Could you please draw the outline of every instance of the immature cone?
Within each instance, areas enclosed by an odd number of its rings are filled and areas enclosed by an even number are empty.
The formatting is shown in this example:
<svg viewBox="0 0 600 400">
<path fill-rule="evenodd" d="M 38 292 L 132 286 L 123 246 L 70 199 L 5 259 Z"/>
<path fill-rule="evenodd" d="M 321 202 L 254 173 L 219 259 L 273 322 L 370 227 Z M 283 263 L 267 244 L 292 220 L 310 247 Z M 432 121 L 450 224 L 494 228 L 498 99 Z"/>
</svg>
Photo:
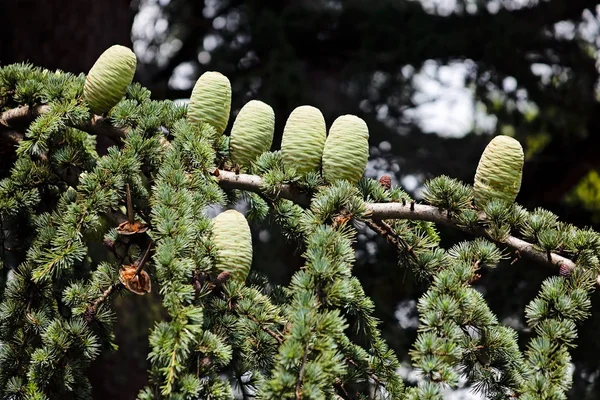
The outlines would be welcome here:
<svg viewBox="0 0 600 400">
<path fill-rule="evenodd" d="M 379 179 L 379 184 L 386 190 L 390 190 L 392 185 L 391 177 L 388 175 L 382 175 Z"/>
<path fill-rule="evenodd" d="M 369 134 L 367 125 L 363 120 L 353 115 L 345 115 L 337 118 L 332 125 L 324 147 L 322 163 L 323 175 L 327 182 L 332 182 L 338 179 L 343 179 L 355 184 L 360 179 L 364 172 L 367 164 L 369 153 L 369 147 L 368 142 Z"/>
<path fill-rule="evenodd" d="M 228 210 L 219 214 L 213 219 L 212 224 L 213 240 L 217 251 L 216 268 L 219 273 L 224 272 L 228 272 L 234 280 L 244 281 L 249 273 L 252 261 L 252 240 L 250 228 L 245 217 L 240 213 L 234 210 Z"/>
<path fill-rule="evenodd" d="M 229 79 L 225 76 L 218 72 L 204 72 L 197 81 L 192 91 L 188 108 L 187 118 L 189 122 L 196 123 L 207 123 L 213 126 L 219 135 L 223 133 L 227 126 L 229 118 L 231 106 L 231 85 Z"/>
<path fill-rule="evenodd" d="M 563 264 L 561 264 L 559 270 L 559 272 L 560 276 L 564 277 L 568 277 L 572 274 L 572 270 L 570 268 Z"/>
<path fill-rule="evenodd" d="M 487 146 L 482 155 L 476 171 L 474 185 L 474 197 L 477 207 L 481 208 L 488 202 L 493 199 L 503 200 L 510 203 L 514 201 L 520 189 L 524 159 L 523 149 L 518 141 L 508 136 L 501 135 L 495 137 Z"/>
<path fill-rule="evenodd" d="M 97 60 L 87 75 L 84 87 L 84 98 L 89 107 L 91 112 L 95 114 L 103 114 L 107 112 L 119 102 L 125 94 L 127 88 L 132 82 L 136 68 L 136 56 L 129 48 L 118 45 L 114 45 L 105 51 Z"/>
<path fill-rule="evenodd" d="M 268 104 L 256 100 L 252 100 L 243 107 L 237 116 L 232 128 L 230 140 L 230 155 L 233 163 L 242 167 L 247 167 L 262 153 L 269 150 L 273 141 L 275 118 L 274 111 Z"/>
<path fill-rule="evenodd" d="M 317 108 L 310 106 L 301 106 L 293 110 L 288 119 L 284 128 L 281 146 L 281 153 L 284 167 L 289 168 L 295 168 L 298 175 L 305 175 L 310 172 L 318 172 L 320 167 L 322 156 L 326 138 L 326 127 L 323 115 Z"/>
</svg>

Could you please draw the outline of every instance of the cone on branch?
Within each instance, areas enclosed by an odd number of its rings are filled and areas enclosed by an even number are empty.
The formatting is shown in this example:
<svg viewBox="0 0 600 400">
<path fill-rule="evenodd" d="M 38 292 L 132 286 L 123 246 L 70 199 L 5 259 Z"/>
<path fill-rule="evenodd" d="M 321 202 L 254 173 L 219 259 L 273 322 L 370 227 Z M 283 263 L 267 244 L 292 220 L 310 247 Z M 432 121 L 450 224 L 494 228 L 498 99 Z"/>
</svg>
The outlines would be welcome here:
<svg viewBox="0 0 600 400">
<path fill-rule="evenodd" d="M 503 135 L 495 137 L 486 147 L 481 157 L 476 171 L 473 191 L 476 206 L 481 209 L 487 203 L 491 200 L 496 199 L 510 203 L 514 202 L 520 189 L 521 183 L 524 160 L 524 154 L 521 145 L 516 139 Z"/>
<path fill-rule="evenodd" d="M 320 167 L 326 138 L 326 127 L 324 118 L 320 110 L 314 107 L 305 105 L 296 108 L 290 115 L 285 125 L 281 145 L 281 154 L 285 168 L 294 168 L 299 175 L 305 175 L 310 172 L 318 172 Z"/>
<path fill-rule="evenodd" d="M 356 183 L 362 176 L 364 172 L 368 161 L 369 153 L 369 148 L 368 141 L 369 135 L 368 128 L 364 120 L 354 115 L 344 115 L 337 118 L 332 125 L 323 150 L 322 167 L 324 179 L 328 182 L 333 182 L 339 179 L 347 180 L 352 183 Z"/>
<path fill-rule="evenodd" d="M 572 274 L 572 270 L 567 266 L 563 264 L 561 264 L 559 270 L 559 275 L 563 277 L 568 277 Z"/>
<path fill-rule="evenodd" d="M 137 60 L 133 51 L 126 47 L 118 45 L 114 45 L 105 51 L 97 60 L 90 70 L 85 81 L 83 96 L 93 114 L 105 114 L 119 102 L 125 94 L 128 86 L 131 84 L 136 70 Z"/>
<path fill-rule="evenodd" d="M 193 88 L 188 107 L 188 112 L 187 117 L 188 121 L 194 124 L 202 123 L 206 123 L 214 127 L 219 135 L 223 133 L 227 126 L 229 118 L 231 106 L 231 85 L 229 79 L 221 73 L 210 71 L 201 75 Z"/>
<path fill-rule="evenodd" d="M 217 250 L 217 254 L 215 267 L 219 276 L 224 277 L 223 272 L 228 273 L 232 279 L 244 282 L 251 268 L 253 254 L 252 251 L 252 237 L 249 225 L 244 215 L 235 210 L 227 210 L 216 216 L 212 221 L 213 241 Z"/>
<path fill-rule="evenodd" d="M 123 265 L 119 272 L 119 277 L 121 282 L 127 289 L 136 294 L 143 295 L 151 292 L 151 280 L 149 274 L 143 270 L 144 264 L 148 261 L 150 253 L 152 249 L 152 241 L 150 241 L 146 250 L 141 257 L 136 260 L 133 264 Z"/>
<path fill-rule="evenodd" d="M 240 111 L 235 120 L 231 131 L 230 144 L 230 155 L 233 163 L 243 168 L 249 167 L 254 160 L 264 152 L 269 150 L 273 141 L 275 121 L 275 116 L 272 107 L 265 103 L 257 100 L 252 100 L 245 105 Z"/>
</svg>

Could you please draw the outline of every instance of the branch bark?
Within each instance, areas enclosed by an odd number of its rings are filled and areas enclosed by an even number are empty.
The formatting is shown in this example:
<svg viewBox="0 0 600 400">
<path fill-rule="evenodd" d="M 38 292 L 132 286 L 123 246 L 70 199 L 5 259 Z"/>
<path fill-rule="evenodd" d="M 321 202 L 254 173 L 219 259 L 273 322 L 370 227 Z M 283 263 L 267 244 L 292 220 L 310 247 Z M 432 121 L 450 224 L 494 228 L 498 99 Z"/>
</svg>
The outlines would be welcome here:
<svg viewBox="0 0 600 400">
<path fill-rule="evenodd" d="M 436 207 L 418 204 L 414 204 L 414 209 L 412 212 L 410 204 L 404 205 L 397 203 L 371 203 L 366 206 L 371 210 L 373 216 L 382 219 L 403 219 L 428 221 L 453 228 L 479 236 L 484 236 L 491 239 L 483 229 L 475 230 L 461 227 L 454 218 L 448 218 L 447 214 Z M 548 254 L 535 248 L 533 244 L 510 235 L 506 240 L 500 243 L 505 245 L 533 261 L 550 266 L 568 268 L 571 272 L 575 267 L 575 263 L 571 260 L 558 254 L 552 253 L 549 261 Z"/>
<path fill-rule="evenodd" d="M 380 203 L 365 203 L 371 220 L 402 219 L 427 221 L 446 226 L 477 236 L 489 237 L 483 228 L 479 229 L 471 229 L 460 226 L 456 218 L 449 218 L 444 211 L 436 207 L 422 204 Z M 555 253 L 550 253 L 550 260 L 547 253 L 539 250 L 532 244 L 516 237 L 510 236 L 505 240 L 499 243 L 519 252 L 520 255 L 542 264 L 554 267 L 565 268 L 571 271 L 575 268 L 575 263 L 570 259 Z M 262 180 L 259 176 L 244 174 L 237 174 L 233 172 L 220 170 L 216 176 L 221 186 L 228 189 L 240 189 L 260 193 L 264 193 L 264 185 Z M 309 205 L 308 197 L 300 192 L 291 185 L 281 185 L 278 197 L 293 201 L 300 205 L 305 206 Z"/>
<path fill-rule="evenodd" d="M 11 145 L 17 145 L 23 140 L 24 136 L 25 135 L 20 132 L 19 132 L 12 130 L 9 130 L 5 131 L 0 131 L 0 141 L 3 141 L 8 143 Z"/>
<path fill-rule="evenodd" d="M 46 105 L 41 105 L 32 107 L 26 106 L 19 107 L 5 111 L 0 114 L 0 125 L 13 130 L 26 130 L 29 124 L 40 115 L 48 112 L 50 108 Z M 111 123 L 109 118 L 96 115 L 92 115 L 90 119 L 82 124 L 73 124 L 69 126 L 84 131 L 94 135 L 106 136 L 119 143 L 124 139 L 127 131 L 114 127 Z M 13 139 L 20 141 L 22 138 L 13 137 Z"/>
<path fill-rule="evenodd" d="M 26 106 L 23 106 L 5 111 L 0 114 L 0 125 L 11 128 L 18 128 L 22 126 L 27 126 L 39 115 L 48 110 L 48 106 L 38 106 L 32 107 Z"/>
<path fill-rule="evenodd" d="M 244 190 L 269 195 L 269 193 L 265 193 L 263 181 L 260 176 L 245 174 L 238 174 L 229 171 L 214 169 L 213 174 L 218 180 L 221 187 L 225 189 L 233 189 Z M 310 205 L 310 198 L 305 194 L 298 190 L 298 188 L 292 185 L 282 185 L 277 193 L 275 193 L 275 197 L 290 200 L 300 205 L 305 207 Z"/>
</svg>

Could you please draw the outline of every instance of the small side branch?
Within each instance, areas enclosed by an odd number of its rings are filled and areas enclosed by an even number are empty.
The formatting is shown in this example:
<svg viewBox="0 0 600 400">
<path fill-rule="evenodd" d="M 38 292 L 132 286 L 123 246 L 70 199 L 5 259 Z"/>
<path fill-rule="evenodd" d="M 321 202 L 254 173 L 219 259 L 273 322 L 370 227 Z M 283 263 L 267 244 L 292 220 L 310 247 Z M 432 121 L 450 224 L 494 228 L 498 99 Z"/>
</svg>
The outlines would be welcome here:
<svg viewBox="0 0 600 400">
<path fill-rule="evenodd" d="M 307 343 L 304 350 L 304 353 L 300 370 L 296 386 L 296 400 L 302 400 L 303 398 L 302 390 L 302 386 L 304 379 L 305 369 L 308 356 L 309 348 L 309 344 Z"/>
<path fill-rule="evenodd" d="M 151 239 L 142 257 L 135 262 L 136 267 L 135 274 L 137 276 L 139 276 L 145 264 L 148 260 L 150 253 L 152 249 L 153 242 Z"/>
<path fill-rule="evenodd" d="M 120 282 L 116 282 L 118 283 L 114 283 L 107 288 L 100 297 L 96 299 L 93 303 L 88 306 L 85 313 L 86 319 L 91 320 L 95 315 L 99 307 L 110 297 L 112 293 L 116 291 L 123 286 Z"/>
<path fill-rule="evenodd" d="M 334 384 L 334 386 L 336 389 L 337 393 L 342 399 L 347 400 L 351 400 L 353 399 L 347 391 L 342 382 L 341 379 L 337 378 Z"/>
<path fill-rule="evenodd" d="M 391 226 L 385 222 L 381 220 L 374 219 L 365 221 L 366 224 L 374 231 L 384 238 L 390 243 L 395 246 L 403 249 L 412 257 L 416 259 L 417 257 L 413 249 L 400 237 L 396 234 Z"/>
<path fill-rule="evenodd" d="M 93 115 L 91 119 L 84 124 L 72 126 L 76 128 L 94 135 L 110 137 L 114 142 L 120 143 L 126 136 L 126 131 L 122 129 L 117 128 L 112 125 L 109 118 L 105 118 L 97 115 Z"/>
<path fill-rule="evenodd" d="M 519 252 L 519 253 L 532 260 L 542 264 L 550 264 L 554 266 L 566 268 L 570 271 L 575 270 L 575 264 L 572 260 L 554 253 L 547 253 L 535 249 L 532 244 L 518 238 L 511 236 L 509 236 L 504 243 L 511 248 Z"/>
</svg>

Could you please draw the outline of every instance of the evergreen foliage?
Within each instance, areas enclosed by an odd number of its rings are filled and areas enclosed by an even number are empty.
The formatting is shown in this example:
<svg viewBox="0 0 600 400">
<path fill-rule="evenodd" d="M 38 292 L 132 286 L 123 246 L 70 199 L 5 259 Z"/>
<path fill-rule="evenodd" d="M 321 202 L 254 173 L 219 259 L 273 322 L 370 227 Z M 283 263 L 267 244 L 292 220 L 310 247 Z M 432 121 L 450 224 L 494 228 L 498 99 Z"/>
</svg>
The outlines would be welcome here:
<svg viewBox="0 0 600 400">
<path fill-rule="evenodd" d="M 14 151 L 11 170 L 0 171 L 1 272 L 0 303 L 0 397 L 14 399 L 86 399 L 92 396 L 85 369 L 103 351 L 115 351 L 113 328 L 116 320 L 111 300 L 116 296 L 158 291 L 168 318 L 155 324 L 149 335 L 150 384 L 139 392 L 139 399 L 333 399 L 441 399 L 445 389 L 457 387 L 461 376 L 487 398 L 563 399 L 571 383 L 569 350 L 576 346 L 577 326 L 591 314 L 591 297 L 599 271 L 600 237 L 595 231 L 569 226 L 544 209 L 528 210 L 497 197 L 475 207 L 472 187 L 444 175 L 427 182 L 424 193 L 425 205 L 417 204 L 403 191 L 363 177 L 357 184 L 340 179 L 326 184 L 319 172 L 288 166 L 280 151 L 268 151 L 255 158 L 247 171 L 255 175 L 240 175 L 229 158 L 229 140 L 205 120 L 227 122 L 227 116 L 188 116 L 186 107 L 167 101 L 152 101 L 150 92 L 134 82 L 125 95 L 105 116 L 93 116 L 82 97 L 85 78 L 23 64 L 0 67 L 1 132 L 20 128 L 25 133 Z M 397 247 L 399 270 L 407 268 L 429 287 L 418 303 L 419 331 L 410 356 L 421 377 L 418 386 L 405 385 L 399 374 L 400 362 L 379 331 L 374 305 L 351 270 L 355 261 L 353 241 L 365 225 Z M 235 279 L 235 273 L 216 271 L 217 252 L 208 207 L 234 207 L 240 200 L 246 202 L 248 220 L 278 224 L 283 234 L 303 252 L 304 264 L 285 286 L 278 286 L 253 269 L 245 280 Z M 523 346 L 517 330 L 502 324 L 473 285 L 486 270 L 512 256 L 511 249 L 555 267 L 557 275 L 546 280 L 524 312 L 533 335 Z M 444 247 L 435 223 L 470 233 L 475 239 Z M 97 145 L 98 134 L 114 142 L 107 150 Z M 228 173 L 236 176 L 230 187 L 223 184 Z M 395 210 L 396 214 L 376 211 L 375 205 Z"/>
</svg>

